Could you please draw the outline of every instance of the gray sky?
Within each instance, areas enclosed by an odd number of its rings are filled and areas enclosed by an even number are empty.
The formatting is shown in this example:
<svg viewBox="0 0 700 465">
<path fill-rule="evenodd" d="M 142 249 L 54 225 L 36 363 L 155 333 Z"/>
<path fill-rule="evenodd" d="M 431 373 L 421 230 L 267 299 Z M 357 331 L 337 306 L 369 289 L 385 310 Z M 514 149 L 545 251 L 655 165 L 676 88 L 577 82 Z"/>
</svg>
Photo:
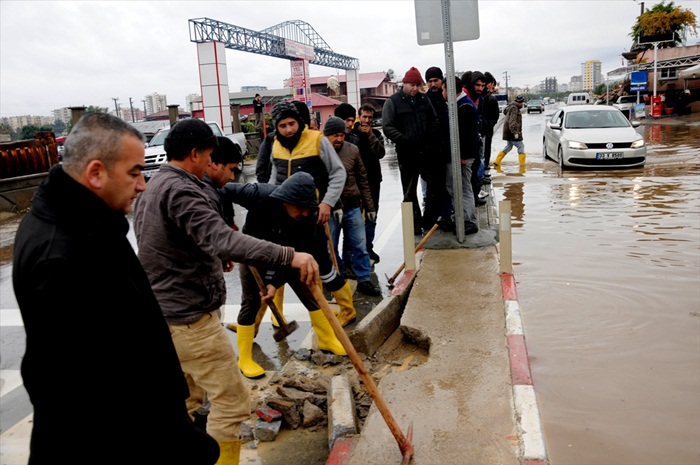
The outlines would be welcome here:
<svg viewBox="0 0 700 465">
<path fill-rule="evenodd" d="M 413 65 L 423 73 L 430 65 L 446 69 L 443 44 L 421 46 L 417 45 L 414 1 L 410 0 L 222 1 L 24 1 L 0 0 L 0 116 L 50 115 L 53 109 L 70 106 L 94 105 L 113 109 L 115 96 L 122 107 L 128 106 L 130 96 L 140 109 L 144 95 L 156 92 L 167 95 L 168 103 L 184 105 L 186 95 L 200 92 L 196 46 L 189 38 L 189 19 L 206 17 L 256 31 L 293 19 L 308 22 L 335 52 L 360 59 L 360 73 L 393 69 L 399 79 Z M 480 39 L 454 43 L 455 69 L 489 71 L 505 86 L 504 72 L 509 76 L 509 87 L 533 87 L 548 77 L 556 77 L 559 83 L 568 83 L 572 75 L 580 75 L 580 63 L 592 59 L 601 61 L 604 74 L 624 65 L 620 55 L 631 47 L 630 30 L 641 10 L 637 0 L 537 0 L 517 1 L 483 0 L 478 3 Z M 230 92 L 234 92 L 246 85 L 263 85 L 276 90 L 290 74 L 290 61 L 227 49 L 226 54 Z M 675 5 L 692 11 L 700 19 L 700 0 L 675 0 Z M 311 65 L 311 76 L 341 74 L 345 71 Z M 699 37 L 689 37 L 688 46 L 700 43 Z M 659 2 L 645 1 L 647 10 Z"/>
</svg>

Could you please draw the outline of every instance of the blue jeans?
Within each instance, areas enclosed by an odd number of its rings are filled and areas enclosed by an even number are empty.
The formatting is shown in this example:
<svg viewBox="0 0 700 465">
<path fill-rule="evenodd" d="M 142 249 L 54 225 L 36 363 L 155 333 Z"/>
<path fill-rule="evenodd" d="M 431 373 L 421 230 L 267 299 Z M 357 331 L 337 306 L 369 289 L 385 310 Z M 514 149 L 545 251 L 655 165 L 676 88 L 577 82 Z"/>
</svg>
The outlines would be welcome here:
<svg viewBox="0 0 700 465">
<path fill-rule="evenodd" d="M 506 154 L 514 147 L 518 150 L 518 154 L 523 154 L 525 153 L 525 149 L 523 141 L 507 141 L 506 145 L 502 150 L 503 153 Z"/>
<path fill-rule="evenodd" d="M 342 224 L 339 226 L 332 215 L 328 223 L 337 260 L 342 272 L 344 268 L 344 264 L 340 256 L 339 241 L 341 228 L 344 236 L 344 244 L 347 244 L 349 252 L 352 258 L 352 266 L 353 270 L 357 276 L 357 282 L 370 281 L 370 261 L 367 246 L 364 221 L 362 215 L 361 209 L 358 207 L 343 210 Z"/>
</svg>

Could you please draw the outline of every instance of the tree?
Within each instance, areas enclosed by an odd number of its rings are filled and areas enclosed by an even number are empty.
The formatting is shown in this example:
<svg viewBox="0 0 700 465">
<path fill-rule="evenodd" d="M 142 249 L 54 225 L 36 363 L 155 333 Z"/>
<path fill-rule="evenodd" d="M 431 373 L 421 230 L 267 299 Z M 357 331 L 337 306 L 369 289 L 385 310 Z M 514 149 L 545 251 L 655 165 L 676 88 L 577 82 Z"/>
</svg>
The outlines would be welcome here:
<svg viewBox="0 0 700 465">
<path fill-rule="evenodd" d="M 673 41 L 659 43 L 658 48 L 666 48 L 679 46 L 683 44 L 683 38 L 689 35 L 697 35 L 697 20 L 695 15 L 692 11 L 675 6 L 673 0 L 668 3 L 662 2 L 638 16 L 636 22 L 632 28 L 631 37 L 637 42 L 640 36 L 655 36 L 673 33 Z M 638 47 L 643 50 L 651 48 L 652 44 L 646 44 Z"/>
<path fill-rule="evenodd" d="M 56 135 L 62 134 L 66 129 L 66 124 L 61 120 L 57 120 L 54 122 L 53 131 L 54 131 Z"/>
<path fill-rule="evenodd" d="M 53 126 L 49 125 L 44 125 L 40 127 L 35 126 L 30 124 L 22 127 L 18 132 L 18 136 L 19 140 L 33 139 L 36 132 L 45 131 L 54 131 Z"/>
</svg>

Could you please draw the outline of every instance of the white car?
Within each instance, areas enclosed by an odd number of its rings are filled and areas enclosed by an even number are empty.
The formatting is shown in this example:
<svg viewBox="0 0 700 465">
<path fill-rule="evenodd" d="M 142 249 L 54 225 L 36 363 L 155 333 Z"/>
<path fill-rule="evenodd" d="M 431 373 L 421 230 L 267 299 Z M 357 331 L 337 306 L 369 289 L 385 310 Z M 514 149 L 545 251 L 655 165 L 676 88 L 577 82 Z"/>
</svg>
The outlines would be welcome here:
<svg viewBox="0 0 700 465">
<path fill-rule="evenodd" d="M 543 156 L 559 163 L 560 167 L 589 168 L 631 168 L 644 166 L 647 149 L 643 136 L 635 129 L 641 124 L 637 121 L 630 122 L 620 110 L 609 106 L 595 105 L 574 105 L 557 109 L 546 124 L 543 137 Z"/>
</svg>

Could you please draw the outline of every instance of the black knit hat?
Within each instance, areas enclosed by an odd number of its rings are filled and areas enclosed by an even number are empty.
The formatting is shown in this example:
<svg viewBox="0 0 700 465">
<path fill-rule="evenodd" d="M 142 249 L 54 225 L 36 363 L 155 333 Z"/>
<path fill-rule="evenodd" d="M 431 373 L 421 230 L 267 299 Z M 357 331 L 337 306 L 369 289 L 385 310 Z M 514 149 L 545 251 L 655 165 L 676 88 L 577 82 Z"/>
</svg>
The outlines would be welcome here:
<svg viewBox="0 0 700 465">
<path fill-rule="evenodd" d="M 292 102 L 296 108 L 299 113 L 302 120 L 306 126 L 309 126 L 311 120 L 309 108 L 305 102 L 299 100 L 295 100 Z"/>
<path fill-rule="evenodd" d="M 352 117 L 352 118 L 356 117 L 356 112 L 355 108 L 351 105 L 347 103 L 342 103 L 336 107 L 334 111 L 334 115 L 344 120 Z"/>
<path fill-rule="evenodd" d="M 295 104 L 289 101 L 281 101 L 276 104 L 273 108 L 271 114 L 273 125 L 273 129 L 277 130 L 277 125 L 282 119 L 289 118 L 295 118 L 303 128 L 304 122 L 295 105 Z"/>
<path fill-rule="evenodd" d="M 173 158 L 178 159 L 182 156 L 187 154 L 193 149 L 204 149 L 217 147 L 218 143 L 217 139 L 209 125 L 203 121 L 196 118 L 188 118 L 178 121 L 169 131 L 164 142 L 164 148 L 169 160 Z"/>
<path fill-rule="evenodd" d="M 475 84 L 477 80 L 481 80 L 482 82 L 486 83 L 486 79 L 483 73 L 479 71 L 473 71 L 471 75 L 471 84 L 473 85 Z"/>
<path fill-rule="evenodd" d="M 309 173 L 300 171 L 295 173 L 288 178 L 276 189 L 270 195 L 270 197 L 299 207 L 308 208 L 316 208 L 318 205 L 313 177 Z"/>
<path fill-rule="evenodd" d="M 433 78 L 437 78 L 441 80 L 444 80 L 443 74 L 442 70 L 438 67 L 431 67 L 426 70 L 425 75 L 425 80 L 426 82 Z"/>
</svg>

